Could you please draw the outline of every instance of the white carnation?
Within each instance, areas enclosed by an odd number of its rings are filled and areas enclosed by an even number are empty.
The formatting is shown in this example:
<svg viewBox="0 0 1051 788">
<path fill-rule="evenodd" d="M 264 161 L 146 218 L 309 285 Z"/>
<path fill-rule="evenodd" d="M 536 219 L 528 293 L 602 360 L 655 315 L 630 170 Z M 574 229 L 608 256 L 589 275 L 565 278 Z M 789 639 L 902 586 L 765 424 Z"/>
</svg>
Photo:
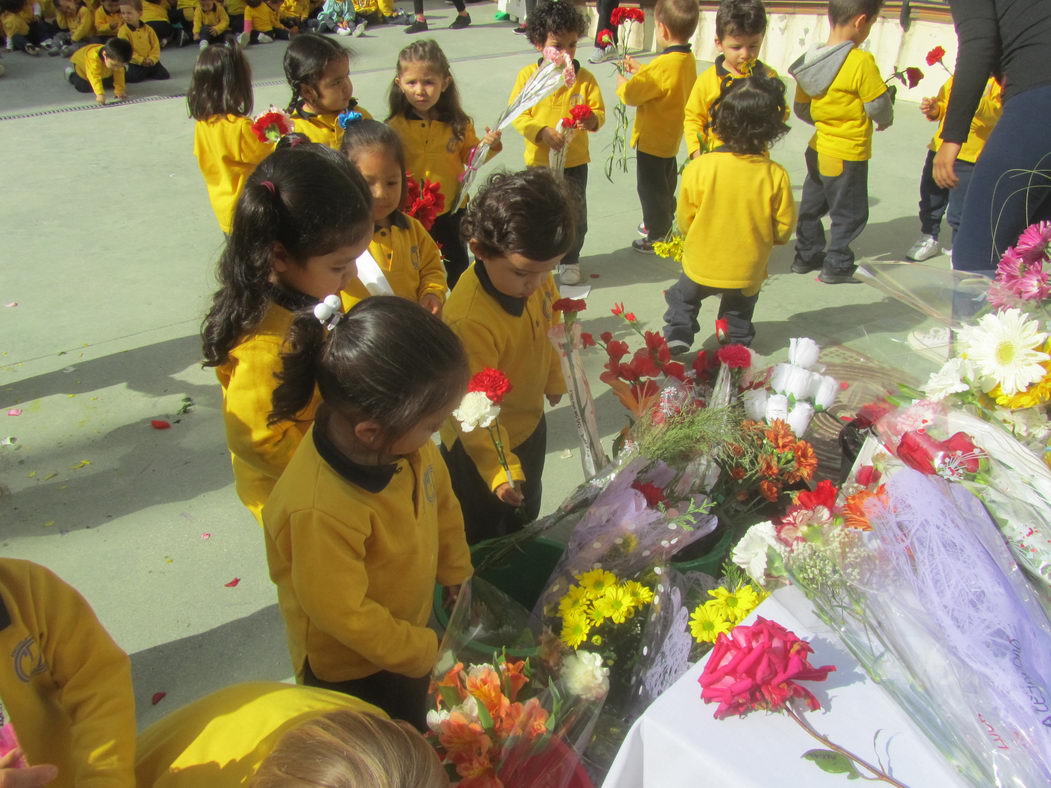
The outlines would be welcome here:
<svg viewBox="0 0 1051 788">
<path fill-rule="evenodd" d="M 969 390 L 970 386 L 963 378 L 970 373 L 969 366 L 965 360 L 960 358 L 952 358 L 943 365 L 938 371 L 931 373 L 924 387 L 924 393 L 929 400 L 940 401 L 952 394 Z"/>
<path fill-rule="evenodd" d="M 744 392 L 742 396 L 742 403 L 747 417 L 754 421 L 762 421 L 766 414 L 768 395 L 766 389 L 749 389 Z"/>
<path fill-rule="evenodd" d="M 468 392 L 463 398 L 458 408 L 454 410 L 452 415 L 460 424 L 463 432 L 470 432 L 479 427 L 484 428 L 490 427 L 499 415 L 500 407 L 491 401 L 484 392 L 479 391 L 475 392 Z"/>
<path fill-rule="evenodd" d="M 446 710 L 431 710 L 427 712 L 426 719 L 426 723 L 429 729 L 437 732 L 442 724 L 450 718 L 450 712 Z"/>
<path fill-rule="evenodd" d="M 833 404 L 837 396 L 839 389 L 839 384 L 837 380 L 829 376 L 813 374 L 809 393 L 816 409 L 826 410 Z"/>
<path fill-rule="evenodd" d="M 564 658 L 562 665 L 562 678 L 567 690 L 572 694 L 586 700 L 599 700 L 605 697 L 609 689 L 609 669 L 602 664 L 602 656 L 596 653 L 585 651 L 577 651 Z"/>
<path fill-rule="evenodd" d="M 775 366 L 769 386 L 777 393 L 791 396 L 797 400 L 805 398 L 810 390 L 811 380 L 815 373 L 796 365 L 782 363 Z"/>
<path fill-rule="evenodd" d="M 776 538 L 776 531 L 774 526 L 771 522 L 767 521 L 756 524 L 749 529 L 734 547 L 731 554 L 731 560 L 745 571 L 754 580 L 760 584 L 764 584 L 767 564 L 768 549 L 772 547 L 780 552 L 780 546 Z"/>
<path fill-rule="evenodd" d="M 788 413 L 788 397 L 782 394 L 775 394 L 768 397 L 765 408 L 765 416 L 767 421 L 782 420 L 786 420 Z"/>
</svg>

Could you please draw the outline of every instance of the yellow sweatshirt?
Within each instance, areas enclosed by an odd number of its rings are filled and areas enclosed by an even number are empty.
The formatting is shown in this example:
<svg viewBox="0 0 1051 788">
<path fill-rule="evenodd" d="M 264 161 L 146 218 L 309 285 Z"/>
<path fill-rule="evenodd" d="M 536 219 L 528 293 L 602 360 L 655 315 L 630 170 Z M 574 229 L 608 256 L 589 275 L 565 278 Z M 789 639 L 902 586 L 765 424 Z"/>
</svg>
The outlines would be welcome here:
<svg viewBox="0 0 1051 788">
<path fill-rule="evenodd" d="M 236 203 L 247 179 L 255 168 L 273 149 L 272 143 L 260 141 L 251 129 L 252 119 L 244 116 L 226 115 L 210 117 L 195 124 L 194 153 L 205 182 L 212 207 L 221 229 L 226 233 L 230 232 Z"/>
<path fill-rule="evenodd" d="M 120 27 L 123 25 L 123 20 L 119 12 L 109 13 L 100 5 L 95 11 L 94 21 L 96 34 L 100 36 L 109 37 L 116 36 Z"/>
<path fill-rule="evenodd" d="M 143 22 L 157 21 L 168 22 L 170 5 L 168 0 L 142 0 L 142 4 L 143 8 L 141 20 Z"/>
<path fill-rule="evenodd" d="M 127 40 L 131 43 L 133 52 L 130 63 L 141 66 L 148 58 L 153 64 L 160 61 L 160 41 L 152 27 L 144 23 L 140 23 L 139 27 L 133 29 L 125 23 L 119 28 L 118 37 Z"/>
<path fill-rule="evenodd" d="M 246 3 L 242 0 L 225 0 L 224 5 L 229 15 L 233 16 L 238 15 L 245 16 Z"/>
<path fill-rule="evenodd" d="M 391 227 L 377 229 L 368 248 L 369 252 L 383 271 L 395 295 L 417 302 L 426 294 L 434 294 L 444 301 L 448 289 L 445 269 L 437 245 L 423 226 L 414 218 L 397 212 Z"/>
<path fill-rule="evenodd" d="M 568 116 L 572 107 L 579 104 L 586 104 L 591 107 L 601 128 L 605 119 L 605 109 L 599 85 L 589 70 L 582 69 L 575 60 L 576 80 L 571 88 L 563 85 L 532 108 L 522 113 L 512 123 L 525 139 L 525 166 L 548 166 L 549 147 L 537 143 L 537 136 L 546 127 L 555 128 L 560 119 Z M 580 132 L 573 135 L 566 154 L 565 167 L 569 168 L 590 162 L 588 133 Z M 526 83 L 540 68 L 542 60 L 520 69 L 510 96 L 509 103 L 517 96 Z"/>
<path fill-rule="evenodd" d="M 4 11 L 0 14 L 0 24 L 2 24 L 5 37 L 9 40 L 16 35 L 28 35 L 29 31 L 29 24 L 35 19 L 31 2 L 26 2 L 22 9 L 16 12 Z"/>
<path fill-rule="evenodd" d="M 719 54 L 714 64 L 699 75 L 693 85 L 685 107 L 684 118 L 684 133 L 688 153 L 691 157 L 700 150 L 713 150 L 722 144 L 716 135 L 707 127 L 710 121 L 710 107 L 721 94 L 723 78 L 735 78 L 724 66 L 724 56 Z M 776 78 L 777 72 L 764 64 L 768 76 Z"/>
<path fill-rule="evenodd" d="M 245 786 L 285 733 L 332 711 L 351 710 L 386 718 L 384 711 L 354 697 L 330 690 L 268 681 L 237 684 L 221 689 L 166 716 L 142 732 L 139 736 L 135 769 L 138 785 L 144 788 L 237 788 Z"/>
<path fill-rule="evenodd" d="M 323 410 L 278 482 L 263 512 L 269 574 L 276 585 L 296 676 L 302 677 L 307 659 L 314 674 L 328 682 L 352 680 L 384 670 L 412 677 L 424 677 L 434 667 L 439 639 L 428 626 L 435 582 L 448 586 L 464 582 L 472 572 L 461 511 L 439 450 L 430 440 L 416 452 L 388 466 L 359 466 L 341 454 L 326 434 L 326 418 Z"/>
<path fill-rule="evenodd" d="M 513 478 L 517 481 L 526 480 L 521 465 L 513 450 L 534 432 L 543 416 L 545 395 L 558 395 L 566 392 L 558 355 L 548 339 L 548 329 L 561 319 L 550 307 L 560 296 L 551 277 L 527 299 L 509 297 L 495 290 L 482 261 L 476 261 L 458 280 L 443 311 L 443 318 L 464 344 L 472 375 L 487 367 L 502 370 L 513 385 L 503 402 L 498 422 L 500 436 Z M 507 481 L 488 431 L 480 428 L 464 434 L 451 416 L 441 427 L 441 440 L 448 449 L 459 439 L 492 491 Z"/>
<path fill-rule="evenodd" d="M 977 161 L 990 134 L 1001 116 L 1003 108 L 1001 87 L 994 78 L 990 78 L 972 119 L 968 137 L 961 149 L 957 159 L 973 163 Z M 939 91 L 936 99 L 938 114 L 938 128 L 929 146 L 930 150 L 937 152 L 942 144 L 941 138 L 948 101 L 954 77 L 950 77 Z"/>
<path fill-rule="evenodd" d="M 293 113 L 293 131 L 306 135 L 311 141 L 325 145 L 336 150 L 340 150 L 344 132 L 343 128 L 338 123 L 338 113 L 313 114 L 303 110 Z M 349 108 L 362 114 L 364 118 L 371 119 L 372 115 L 353 100 Z"/>
<path fill-rule="evenodd" d="M 69 31 L 72 42 L 79 42 L 95 35 L 94 15 L 92 10 L 86 6 L 82 5 L 77 8 L 76 13 L 68 15 L 59 8 L 56 13 L 56 22 L 60 30 Z"/>
<path fill-rule="evenodd" d="M 29 764 L 55 764 L 59 770 L 58 778 L 48 786 L 55 788 L 126 788 L 134 784 L 135 714 L 129 660 L 99 622 L 86 600 L 73 588 L 43 566 L 21 560 L 0 557 L 0 710 L 13 727 Z"/>
<path fill-rule="evenodd" d="M 272 30 L 277 29 L 285 29 L 279 18 L 277 13 L 267 3 L 263 2 L 256 7 L 246 6 L 244 12 L 246 24 L 251 19 L 253 32 L 268 33 Z"/>
<path fill-rule="evenodd" d="M 308 0 L 284 0 L 281 6 L 280 15 L 283 18 L 289 18 L 299 20 L 304 20 L 309 16 L 310 10 Z"/>
<path fill-rule="evenodd" d="M 469 122 L 462 140 L 456 141 L 451 124 L 435 120 L 429 121 L 399 115 L 389 118 L 386 122 L 398 135 L 402 142 L 406 160 L 406 171 L 418 180 L 425 179 L 439 183 L 445 199 L 443 214 L 454 210 L 453 202 L 459 189 L 461 176 L 473 150 L 479 143 L 473 124 Z"/>
<path fill-rule="evenodd" d="M 664 158 L 677 157 L 683 134 L 685 106 L 697 78 L 695 58 L 689 44 L 669 46 L 656 58 L 618 87 L 617 93 L 624 105 L 637 107 L 630 145 L 641 152 Z"/>
<path fill-rule="evenodd" d="M 125 79 L 125 69 L 110 69 L 103 61 L 101 56 L 102 44 L 96 44 L 82 47 L 74 52 L 70 59 L 77 75 L 89 82 L 96 96 L 100 98 L 105 96 L 104 79 L 112 77 L 114 93 L 121 96 L 126 94 Z"/>
<path fill-rule="evenodd" d="M 193 36 L 199 37 L 203 29 L 214 28 L 214 34 L 218 35 L 226 31 L 229 26 L 229 18 L 228 13 L 221 3 L 216 2 L 211 11 L 204 11 L 199 4 L 195 5 L 193 19 Z"/>
<path fill-rule="evenodd" d="M 683 256 L 683 272 L 694 282 L 712 287 L 742 290 L 744 295 L 755 295 L 767 276 L 767 264 L 773 246 L 787 243 L 795 225 L 796 211 L 788 175 L 784 168 L 764 155 L 737 155 L 723 148 L 691 161 L 683 172 L 677 211 L 677 222 L 685 237 Z"/>
</svg>

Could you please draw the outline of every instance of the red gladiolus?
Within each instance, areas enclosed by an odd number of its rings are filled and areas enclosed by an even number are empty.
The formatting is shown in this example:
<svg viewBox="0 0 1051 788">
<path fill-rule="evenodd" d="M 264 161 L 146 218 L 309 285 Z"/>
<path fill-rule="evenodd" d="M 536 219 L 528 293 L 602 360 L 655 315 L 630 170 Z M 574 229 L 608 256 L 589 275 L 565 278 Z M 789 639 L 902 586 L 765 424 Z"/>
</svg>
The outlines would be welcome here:
<svg viewBox="0 0 1051 788">
<path fill-rule="evenodd" d="M 742 345 L 735 344 L 721 347 L 716 354 L 719 361 L 729 367 L 737 369 L 744 369 L 749 367 L 751 363 L 751 354 L 749 350 Z"/>
<path fill-rule="evenodd" d="M 583 299 L 561 298 L 552 303 L 552 310 L 567 313 L 574 313 L 586 310 L 586 303 Z"/>
<path fill-rule="evenodd" d="M 659 361 L 663 362 L 670 361 L 670 353 L 665 338 L 657 332 L 650 331 L 646 331 L 643 336 L 647 350 Z"/>
<path fill-rule="evenodd" d="M 932 66 L 936 64 L 942 63 L 943 59 L 945 56 L 946 52 L 942 46 L 935 46 L 926 54 L 926 62 L 928 66 Z"/>
<path fill-rule="evenodd" d="M 831 512 L 833 510 L 838 490 L 829 480 L 825 479 L 820 482 L 813 491 L 803 491 L 798 494 L 795 503 L 798 506 L 808 510 L 812 510 L 819 506 L 823 506 Z"/>
<path fill-rule="evenodd" d="M 923 79 L 924 75 L 920 69 L 916 67 L 909 67 L 904 70 L 905 80 L 909 89 L 914 88 Z"/>
<path fill-rule="evenodd" d="M 628 323 L 633 323 L 637 321 L 637 318 L 634 313 L 628 312 L 624 314 L 625 321 L 626 319 Z"/>
<path fill-rule="evenodd" d="M 613 337 L 612 332 L 607 331 L 600 334 L 600 338 L 603 343 L 608 343 L 612 341 Z"/>
<path fill-rule="evenodd" d="M 630 351 L 627 343 L 622 341 L 609 339 L 606 344 L 606 350 L 609 357 L 613 362 L 618 362 Z"/>
<path fill-rule="evenodd" d="M 685 381 L 685 374 L 686 370 L 684 365 L 679 362 L 669 362 L 664 364 L 662 368 L 664 373 L 667 377 L 674 378 L 681 381 Z"/>
<path fill-rule="evenodd" d="M 643 349 L 639 349 L 635 353 L 630 363 L 630 366 L 636 378 L 649 377 L 656 377 L 660 375 L 660 371 L 649 353 Z"/>
<path fill-rule="evenodd" d="M 507 393 L 512 389 L 512 385 L 505 374 L 499 370 L 491 368 L 485 368 L 473 376 L 468 385 L 468 392 L 483 391 L 493 403 L 500 404 Z"/>
<path fill-rule="evenodd" d="M 642 494 L 646 501 L 647 506 L 652 508 L 666 503 L 666 498 L 662 489 L 653 483 L 637 481 L 631 484 L 631 487 Z"/>
<path fill-rule="evenodd" d="M 618 302 L 613 305 L 610 310 L 613 315 L 618 316 L 622 315 L 625 309 L 623 303 Z"/>
<path fill-rule="evenodd" d="M 406 197 L 400 209 L 403 213 L 416 219 L 429 231 L 433 226 L 436 219 L 444 209 L 445 203 L 445 196 L 441 191 L 440 184 L 427 179 L 417 182 L 410 173 L 406 173 L 407 184 Z"/>
</svg>

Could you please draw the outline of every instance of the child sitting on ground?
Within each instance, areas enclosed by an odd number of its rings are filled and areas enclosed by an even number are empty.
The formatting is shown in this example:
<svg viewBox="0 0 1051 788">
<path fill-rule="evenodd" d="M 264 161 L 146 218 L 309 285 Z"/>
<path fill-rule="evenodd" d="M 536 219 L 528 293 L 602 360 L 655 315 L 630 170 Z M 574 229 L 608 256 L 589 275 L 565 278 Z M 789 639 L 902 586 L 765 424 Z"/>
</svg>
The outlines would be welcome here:
<svg viewBox="0 0 1051 788">
<path fill-rule="evenodd" d="M 543 401 L 555 406 L 565 391 L 559 358 L 548 338 L 548 329 L 559 319 L 551 305 L 560 297 L 551 274 L 576 241 L 576 198 L 569 185 L 542 167 L 515 173 L 494 173 L 467 208 L 462 231 L 476 260 L 458 281 L 444 310 L 444 318 L 464 343 L 473 374 L 487 368 L 500 369 L 512 384 L 501 406 L 498 429 L 513 483 L 509 481 L 487 429 L 463 430 L 453 418 L 442 425 L 442 451 L 463 511 L 469 543 L 516 532 L 539 515 L 547 435 Z"/>
<path fill-rule="evenodd" d="M 353 99 L 353 86 L 349 74 L 349 52 L 336 42 L 319 34 L 307 33 L 298 36 L 288 45 L 284 57 L 284 71 L 293 93 L 287 111 L 292 117 L 295 131 L 305 135 L 313 141 L 340 150 L 344 130 L 339 121 L 340 114 L 349 110 L 356 111 L 367 119 L 373 117 Z"/>
<path fill-rule="evenodd" d="M 95 10 L 95 32 L 97 38 L 105 39 L 115 36 L 124 22 L 119 9 L 119 0 L 101 0 L 100 4 Z"/>
<path fill-rule="evenodd" d="M 576 80 L 572 87 L 563 86 L 515 119 L 513 126 L 525 137 L 525 164 L 530 167 L 546 167 L 549 162 L 549 152 L 566 147 L 565 137 L 555 129 L 560 119 L 569 115 L 574 106 L 584 104 L 591 108 L 592 114 L 582 124 L 581 131 L 596 132 L 604 122 L 605 111 L 600 89 L 593 75 L 575 60 Z M 578 39 L 587 31 L 587 21 L 571 3 L 555 0 L 542 0 L 528 20 L 528 39 L 541 54 L 549 48 L 575 58 Z M 573 135 L 565 155 L 564 178 L 574 187 L 576 201 L 580 206 L 576 227 L 577 237 L 566 253 L 559 269 L 559 280 L 565 284 L 579 284 L 581 277 L 579 261 L 587 230 L 587 188 L 589 153 L 589 134 L 577 132 Z M 527 81 L 545 63 L 542 56 L 536 63 L 525 67 L 520 71 L 510 97 L 512 102 Z"/>
<path fill-rule="evenodd" d="M 6 41 L 5 49 L 9 52 L 22 49 L 28 55 L 39 56 L 45 43 L 51 41 L 52 32 L 48 25 L 34 10 L 33 0 L 0 0 L 0 20 Z"/>
<path fill-rule="evenodd" d="M 245 17 L 245 29 L 239 37 L 239 43 L 243 48 L 253 44 L 264 44 L 271 43 L 277 39 L 289 39 L 288 32 L 281 23 L 278 13 L 280 6 L 280 2 L 271 3 L 264 0 L 246 0 Z"/>
<path fill-rule="evenodd" d="M 114 37 L 109 39 L 105 44 L 93 44 L 78 49 L 71 58 L 71 65 L 65 68 L 66 79 L 81 93 L 94 93 L 98 104 L 106 104 L 105 88 L 112 86 L 114 93 L 114 101 L 120 101 L 126 98 L 125 69 L 132 56 L 132 46 L 126 39 Z"/>
<path fill-rule="evenodd" d="M 120 12 L 124 22 L 118 33 L 119 38 L 129 41 L 132 47 L 132 55 L 126 70 L 126 82 L 137 83 L 148 79 L 167 80 L 171 75 L 160 62 L 160 42 L 153 28 L 142 22 L 142 0 L 120 0 Z"/>
<path fill-rule="evenodd" d="M 387 295 L 363 300 L 343 315 L 337 297 L 295 317 L 271 419 L 285 421 L 295 417 L 321 393 L 316 419 L 271 494 L 264 511 L 267 558 L 286 626 L 297 681 L 350 694 L 425 732 L 429 677 L 437 659 L 438 638 L 428 625 L 436 582 L 456 589 L 473 573 L 460 510 L 432 435 L 464 397 L 468 380 L 468 363 L 459 339 L 440 319 L 410 301 Z"/>
<path fill-rule="evenodd" d="M 88 42 L 95 35 L 93 11 L 80 0 L 59 0 L 56 4 L 56 23 L 60 31 L 55 38 L 62 43 L 60 54 L 64 57 L 70 57 L 75 51 Z"/>
<path fill-rule="evenodd" d="M 674 221 L 678 167 L 677 156 L 683 134 L 684 108 L 696 78 L 696 61 L 689 44 L 697 25 L 699 10 L 696 0 L 658 0 L 654 13 L 657 29 L 657 41 L 663 52 L 644 67 L 628 56 L 623 66 L 632 78 L 618 77 L 617 93 L 625 105 L 637 107 L 631 142 L 636 151 L 637 189 L 647 236 L 631 243 L 637 252 L 653 254 L 653 243 L 664 240 Z"/>
<path fill-rule="evenodd" d="M 285 0 L 280 4 L 279 15 L 280 22 L 289 30 L 291 34 L 298 34 L 305 26 L 309 17 L 310 10 L 308 0 Z"/>
<path fill-rule="evenodd" d="M 194 10 L 192 27 L 194 40 L 199 42 L 199 47 L 203 49 L 210 45 L 223 43 L 224 35 L 229 28 L 230 21 L 227 12 L 218 0 L 200 0 Z"/>
<path fill-rule="evenodd" d="M 223 0 L 224 7 L 227 12 L 230 21 L 229 28 L 232 33 L 241 34 L 244 30 L 245 11 L 246 5 L 245 0 Z"/>
<path fill-rule="evenodd" d="M 354 293 L 359 297 L 371 295 L 396 295 L 417 303 L 433 314 L 441 314 L 447 289 L 446 274 L 437 245 L 420 222 L 399 210 L 405 198 L 406 182 L 404 155 L 400 139 L 392 128 L 375 120 L 361 118 L 347 124 L 342 144 L 342 151 L 358 169 L 368 184 L 373 198 L 373 216 L 375 231 L 367 252 L 357 260 L 358 280 L 367 290 Z"/>
<path fill-rule="evenodd" d="M 358 19 L 354 5 L 353 0 L 325 0 L 324 4 L 317 17 L 317 30 L 321 33 L 333 32 L 341 36 L 353 35 L 359 37 L 364 34 L 368 22 L 363 18 Z"/>
<path fill-rule="evenodd" d="M 171 0 L 142 0 L 142 21 L 151 27 L 157 35 L 161 48 L 167 47 L 170 42 L 174 41 L 177 46 L 182 46 L 182 42 L 179 30 L 172 25 L 170 16 Z"/>
<path fill-rule="evenodd" d="M 817 128 L 805 154 L 807 173 L 800 202 L 793 272 L 803 274 L 820 269 L 819 280 L 827 284 L 858 283 L 853 276 L 855 255 L 850 246 L 866 227 L 869 212 L 867 187 L 868 161 L 871 156 L 873 121 L 878 131 L 888 128 L 893 121 L 893 92 L 888 90 L 872 55 L 857 48 L 870 34 L 883 0 L 829 0 L 829 16 L 831 30 L 827 42 L 803 55 L 788 70 L 796 80 L 795 115 Z M 827 244 L 821 219 L 827 214 L 831 219 L 830 238 Z"/>
<path fill-rule="evenodd" d="M 767 156 L 770 145 L 789 131 L 783 120 L 786 108 L 785 87 L 780 80 L 757 71 L 751 77 L 728 82 L 723 96 L 712 107 L 712 126 L 721 144 L 717 149 L 690 162 L 684 170 L 677 215 L 679 228 L 685 233 L 681 275 L 665 295 L 667 305 L 663 332 L 673 355 L 688 352 L 699 329 L 697 318 L 704 297 L 720 296 L 718 319 L 729 323 L 729 342 L 749 346 L 756 334 L 752 319 L 773 246 L 788 243 L 795 219 L 795 206 L 786 170 Z"/>
</svg>

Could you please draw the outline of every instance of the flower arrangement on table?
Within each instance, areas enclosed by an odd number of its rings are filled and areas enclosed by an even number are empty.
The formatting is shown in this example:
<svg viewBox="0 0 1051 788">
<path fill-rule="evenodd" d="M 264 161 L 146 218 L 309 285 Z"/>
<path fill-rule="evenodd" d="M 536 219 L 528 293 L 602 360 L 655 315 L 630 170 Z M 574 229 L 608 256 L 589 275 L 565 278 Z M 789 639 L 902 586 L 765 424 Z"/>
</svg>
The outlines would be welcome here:
<svg viewBox="0 0 1051 788">
<path fill-rule="evenodd" d="M 250 127 L 253 133 L 261 142 L 277 143 L 283 136 L 292 132 L 294 128 L 291 116 L 271 104 L 268 110 L 257 115 Z"/>
<path fill-rule="evenodd" d="M 614 45 L 612 32 L 608 30 L 600 31 L 596 37 L 596 42 L 600 47 L 615 46 L 617 50 L 617 58 L 614 63 L 617 72 L 622 78 L 625 74 L 625 61 L 628 56 L 628 41 L 634 24 L 644 24 L 645 14 L 641 8 L 625 7 L 618 7 L 613 9 L 610 20 L 611 25 L 618 30 L 617 39 L 618 43 Z M 610 153 L 605 164 L 605 176 L 612 183 L 614 169 L 618 169 L 625 174 L 628 170 L 630 129 L 630 122 L 626 105 L 619 99 L 613 109 L 614 123 L 614 135 L 609 147 Z"/>
<path fill-rule="evenodd" d="M 418 180 L 406 171 L 406 196 L 401 206 L 400 210 L 407 215 L 417 219 L 427 231 L 431 230 L 437 218 L 445 210 L 445 197 L 438 182 L 433 182 L 426 178 Z"/>
<path fill-rule="evenodd" d="M 571 141 L 579 131 L 588 131 L 586 124 L 594 117 L 594 112 L 590 105 L 584 104 L 577 104 L 570 108 L 570 114 L 560 119 L 556 125 L 555 130 L 563 136 L 563 146 L 557 151 L 553 150 L 549 151 L 549 168 L 557 176 L 561 178 L 564 173 L 566 157 Z"/>
</svg>

